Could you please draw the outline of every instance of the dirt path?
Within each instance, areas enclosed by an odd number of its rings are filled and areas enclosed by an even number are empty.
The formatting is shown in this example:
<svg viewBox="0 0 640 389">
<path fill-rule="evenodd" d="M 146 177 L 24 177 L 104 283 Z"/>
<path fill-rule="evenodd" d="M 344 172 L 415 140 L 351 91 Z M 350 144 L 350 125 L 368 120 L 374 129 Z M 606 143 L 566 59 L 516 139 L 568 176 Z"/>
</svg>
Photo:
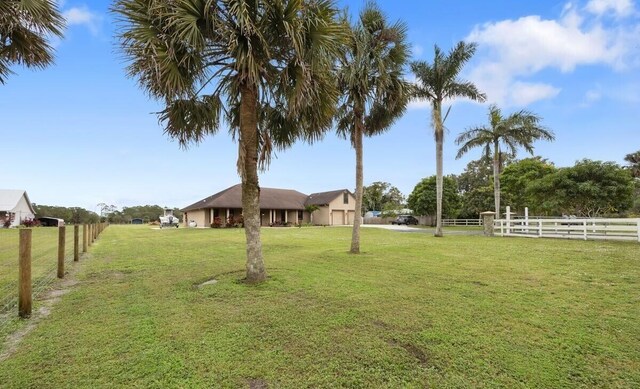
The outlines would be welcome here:
<svg viewBox="0 0 640 389">
<path fill-rule="evenodd" d="M 35 305 L 39 306 L 37 310 L 33 312 L 30 318 L 25 320 L 16 331 L 8 335 L 0 347 L 0 362 L 2 362 L 10 357 L 17 351 L 22 340 L 30 333 L 44 320 L 49 316 L 57 303 L 78 284 L 76 274 L 81 267 L 82 259 L 87 260 L 86 254 L 80 261 L 69 267 L 70 270 L 65 274 L 65 278 L 61 280 L 55 280 L 47 291 L 38 298 L 34 300 Z"/>
</svg>

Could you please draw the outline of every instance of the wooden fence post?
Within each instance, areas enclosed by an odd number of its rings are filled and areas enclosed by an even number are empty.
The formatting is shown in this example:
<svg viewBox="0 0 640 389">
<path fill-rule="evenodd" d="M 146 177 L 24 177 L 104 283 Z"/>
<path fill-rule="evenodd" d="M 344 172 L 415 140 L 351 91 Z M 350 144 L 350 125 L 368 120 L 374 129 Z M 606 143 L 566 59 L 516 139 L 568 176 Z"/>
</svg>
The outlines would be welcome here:
<svg viewBox="0 0 640 389">
<path fill-rule="evenodd" d="M 64 271 L 65 249 L 65 231 L 66 227 L 62 226 L 63 227 L 59 227 L 58 253 L 58 259 L 57 278 L 64 278 Z"/>
<path fill-rule="evenodd" d="M 31 257 L 32 235 L 32 229 L 21 229 L 19 235 L 19 294 L 18 313 L 21 318 L 29 318 L 32 312 L 32 294 L 31 271 Z"/>
<path fill-rule="evenodd" d="M 75 224 L 77 225 L 74 225 L 74 260 L 75 262 L 79 261 L 79 225 Z"/>
<path fill-rule="evenodd" d="M 88 236 L 88 229 L 87 224 L 83 224 L 83 248 L 82 252 L 85 253 L 87 252 Z"/>
</svg>

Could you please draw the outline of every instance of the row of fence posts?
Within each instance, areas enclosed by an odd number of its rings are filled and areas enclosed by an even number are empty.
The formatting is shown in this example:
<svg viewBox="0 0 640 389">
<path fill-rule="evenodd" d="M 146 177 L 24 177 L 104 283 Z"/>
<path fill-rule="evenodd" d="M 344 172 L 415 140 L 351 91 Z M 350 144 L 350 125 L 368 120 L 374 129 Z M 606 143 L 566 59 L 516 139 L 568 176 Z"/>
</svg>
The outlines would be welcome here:
<svg viewBox="0 0 640 389">
<path fill-rule="evenodd" d="M 19 238 L 19 285 L 18 308 L 18 315 L 22 318 L 30 318 L 32 311 L 32 288 L 31 267 L 32 229 L 28 228 L 20 229 Z M 83 232 L 82 253 L 88 252 L 88 247 L 92 245 L 107 225 L 106 223 L 101 223 L 97 224 L 83 224 Z M 61 279 L 64 278 L 64 273 L 66 234 L 66 226 L 58 227 L 58 256 L 57 277 Z M 74 262 L 78 262 L 80 258 L 79 234 L 80 226 L 74 224 L 74 249 L 73 254 Z"/>
</svg>

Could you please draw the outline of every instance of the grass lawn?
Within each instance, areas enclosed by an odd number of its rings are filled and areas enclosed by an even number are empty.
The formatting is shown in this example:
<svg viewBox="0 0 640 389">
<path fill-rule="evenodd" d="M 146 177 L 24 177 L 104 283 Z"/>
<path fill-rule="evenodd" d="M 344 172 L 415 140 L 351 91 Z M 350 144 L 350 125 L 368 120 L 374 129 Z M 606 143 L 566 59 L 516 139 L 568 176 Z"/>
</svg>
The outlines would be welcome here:
<svg viewBox="0 0 640 389">
<path fill-rule="evenodd" d="M 33 289 L 36 294 L 47 288 L 56 276 L 58 252 L 58 228 L 33 228 L 32 233 L 32 271 Z M 17 302 L 18 278 L 19 229 L 13 229 L 0 229 L 0 314 L 2 314 L 5 307 Z M 65 268 L 73 263 L 74 228 L 71 224 L 65 228 Z M 82 226 L 79 231 L 80 235 L 80 253 L 82 250 Z M 0 328 L 0 335 L 2 335 L 2 328 Z"/>
<path fill-rule="evenodd" d="M 349 255 L 350 228 L 275 228 L 262 230 L 263 248 L 270 281 L 256 287 L 238 282 L 244 273 L 244 232 L 240 229 L 163 229 L 109 226 L 77 268 L 79 283 L 54 307 L 53 312 L 25 337 L 15 354 L 0 363 L 0 388 L 156 387 L 161 388 L 255 388 L 348 387 L 354 388 L 409 387 L 543 387 L 640 387 L 640 244 L 632 243 L 496 238 L 457 235 L 441 238 L 419 233 L 403 233 L 372 228 L 362 229 L 362 255 Z M 214 276 L 218 284 L 195 287 Z"/>
</svg>

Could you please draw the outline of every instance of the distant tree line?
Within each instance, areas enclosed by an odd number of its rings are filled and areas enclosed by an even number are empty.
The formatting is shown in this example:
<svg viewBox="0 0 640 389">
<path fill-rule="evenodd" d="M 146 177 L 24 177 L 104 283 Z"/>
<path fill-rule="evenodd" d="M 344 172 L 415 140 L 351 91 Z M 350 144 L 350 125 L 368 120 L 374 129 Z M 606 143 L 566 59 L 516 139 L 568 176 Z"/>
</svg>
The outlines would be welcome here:
<svg viewBox="0 0 640 389">
<path fill-rule="evenodd" d="M 134 219 L 142 219 L 143 223 L 150 223 L 148 222 L 158 221 L 160 216 L 164 215 L 165 208 L 157 205 L 142 205 L 144 206 L 123 207 L 122 210 L 115 210 L 106 215 L 106 220 L 113 224 L 129 224 Z M 175 216 L 182 220 L 184 214 L 177 208 L 172 208 L 174 217 Z"/>
<path fill-rule="evenodd" d="M 142 219 L 143 223 L 147 223 L 159 220 L 159 216 L 164 215 L 164 207 L 156 205 L 147 205 L 128 207 L 124 207 L 120 211 L 115 206 L 102 203 L 97 205 L 100 210 L 100 214 L 85 209 L 80 207 L 68 207 L 40 205 L 34 203 L 33 206 L 36 213 L 36 217 L 48 217 L 64 219 L 67 224 L 86 224 L 106 221 L 113 224 L 129 224 L 134 219 Z M 173 208 L 173 214 L 182 220 L 183 214 L 178 208 Z"/>
<path fill-rule="evenodd" d="M 574 166 L 558 168 L 552 163 L 540 157 L 513 160 L 507 157 L 504 162 L 505 167 L 500 171 L 501 193 L 503 206 L 500 211 L 505 212 L 505 206 L 510 205 L 512 212 L 523 213 L 526 206 L 530 215 L 550 216 L 571 215 L 582 217 L 624 216 L 640 214 L 640 179 L 637 165 L 621 166 L 613 162 L 596 161 L 585 159 L 576 162 Z M 443 218 L 477 218 L 481 212 L 494 209 L 494 194 L 493 161 L 486 157 L 479 160 L 470 162 L 462 174 L 445 176 L 443 195 Z M 435 175 L 421 180 L 407 199 L 408 206 L 418 215 L 434 215 L 436 202 L 435 195 Z"/>
<path fill-rule="evenodd" d="M 98 214 L 80 207 L 67 207 L 43 205 L 34 204 L 32 204 L 36 214 L 36 218 L 41 217 L 48 217 L 64 219 L 66 224 L 90 224 L 99 222 L 100 218 Z"/>
</svg>

